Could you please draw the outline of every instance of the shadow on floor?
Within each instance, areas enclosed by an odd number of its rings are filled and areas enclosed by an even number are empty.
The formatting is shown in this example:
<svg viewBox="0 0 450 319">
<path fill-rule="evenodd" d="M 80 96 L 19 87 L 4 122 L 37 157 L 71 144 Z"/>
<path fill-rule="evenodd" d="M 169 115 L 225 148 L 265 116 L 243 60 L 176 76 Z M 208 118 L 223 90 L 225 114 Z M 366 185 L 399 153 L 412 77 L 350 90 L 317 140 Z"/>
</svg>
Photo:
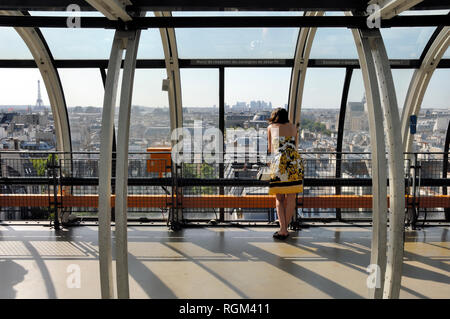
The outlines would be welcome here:
<svg viewBox="0 0 450 319">
<path fill-rule="evenodd" d="M 13 286 L 18 284 L 24 280 L 25 276 L 28 272 L 25 268 L 13 261 L 9 260 L 0 260 L 0 269 L 2 269 L 2 276 L 0 276 L 0 299 L 4 299 L 15 298 L 17 293 Z"/>
</svg>

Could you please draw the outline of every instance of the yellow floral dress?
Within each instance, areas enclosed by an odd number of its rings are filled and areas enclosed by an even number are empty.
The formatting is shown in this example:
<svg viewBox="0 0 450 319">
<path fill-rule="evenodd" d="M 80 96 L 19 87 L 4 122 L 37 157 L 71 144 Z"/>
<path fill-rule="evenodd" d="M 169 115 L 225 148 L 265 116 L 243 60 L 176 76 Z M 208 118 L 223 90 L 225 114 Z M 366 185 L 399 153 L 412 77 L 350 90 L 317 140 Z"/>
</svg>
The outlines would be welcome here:
<svg viewBox="0 0 450 319">
<path fill-rule="evenodd" d="M 269 193 L 270 195 L 277 194 L 281 194 L 298 193 L 303 191 L 303 174 L 304 172 L 303 161 L 295 146 L 295 137 L 291 136 L 275 136 L 272 140 L 272 144 L 274 147 L 275 152 L 270 162 L 270 176 Z"/>
</svg>

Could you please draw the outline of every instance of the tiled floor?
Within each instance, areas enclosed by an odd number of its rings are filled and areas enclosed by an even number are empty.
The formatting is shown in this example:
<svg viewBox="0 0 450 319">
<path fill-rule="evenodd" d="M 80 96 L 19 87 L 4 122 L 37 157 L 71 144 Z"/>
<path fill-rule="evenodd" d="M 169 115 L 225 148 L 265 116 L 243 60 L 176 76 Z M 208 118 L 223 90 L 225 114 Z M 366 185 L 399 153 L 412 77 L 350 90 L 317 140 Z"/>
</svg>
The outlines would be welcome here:
<svg viewBox="0 0 450 319">
<path fill-rule="evenodd" d="M 130 293 L 132 298 L 364 298 L 368 297 L 366 268 L 369 264 L 371 229 L 360 227 L 315 227 L 292 233 L 289 239 L 283 242 L 273 240 L 271 235 L 276 230 L 270 227 L 224 228 L 190 228 L 175 232 L 159 226 L 129 226 L 129 259 Z M 4 226 L 0 227 L 0 298 L 100 298 L 100 292 L 97 235 L 97 226 L 83 226 L 57 232 L 46 227 L 36 225 L 18 226 Z M 450 248 L 449 227 L 431 227 L 406 234 L 404 271 L 401 298 L 450 298 Z M 80 272 L 80 288 L 69 288 L 76 283 L 77 268 Z"/>
</svg>

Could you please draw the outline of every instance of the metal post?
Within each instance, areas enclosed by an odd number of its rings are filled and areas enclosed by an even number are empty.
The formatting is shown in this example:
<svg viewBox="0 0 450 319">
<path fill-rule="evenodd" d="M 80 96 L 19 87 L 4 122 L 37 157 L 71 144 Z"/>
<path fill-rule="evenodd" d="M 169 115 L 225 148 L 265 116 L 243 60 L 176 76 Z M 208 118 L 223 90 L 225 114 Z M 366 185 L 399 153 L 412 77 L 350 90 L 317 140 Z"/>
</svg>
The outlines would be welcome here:
<svg viewBox="0 0 450 319">
<path fill-rule="evenodd" d="M 57 172 L 56 168 L 57 168 L 56 164 L 55 153 L 51 153 L 51 168 L 53 184 L 53 202 L 54 222 L 54 229 L 59 231 L 60 227 L 58 212 L 58 187 Z"/>
<path fill-rule="evenodd" d="M 448 127 L 446 135 L 446 138 L 444 146 L 443 162 L 443 166 L 442 177 L 443 179 L 447 178 L 449 161 L 449 157 L 450 137 L 450 120 L 448 126 Z M 445 213 L 445 218 L 446 222 L 450 222 L 450 208 L 446 207 L 444 211 Z M 443 195 L 447 195 L 447 187 L 443 185 Z"/>
<path fill-rule="evenodd" d="M 115 229 L 116 251 L 116 263 L 117 285 L 118 298 L 125 299 L 129 298 L 128 259 L 127 232 L 127 200 L 128 190 L 127 186 L 128 176 L 128 151 L 130 122 L 131 104 L 135 70 L 137 53 L 140 36 L 140 31 L 129 32 L 127 43 L 127 49 L 124 67 L 122 85 L 120 99 L 118 138 L 117 166 L 116 171 L 116 218 Z"/>
<path fill-rule="evenodd" d="M 344 130 L 345 123 L 346 107 L 348 98 L 348 94 L 350 86 L 353 70 L 352 68 L 346 68 L 346 73 L 344 81 L 343 91 L 341 101 L 339 118 L 338 129 L 337 143 L 336 150 L 336 175 L 335 173 L 336 178 L 341 178 L 342 174 L 341 175 L 342 159 L 342 146 Z M 336 218 L 338 221 L 342 221 L 341 214 L 341 209 L 336 207 Z M 336 195 L 341 195 L 341 186 L 336 186 L 335 191 Z"/>
<path fill-rule="evenodd" d="M 418 155 L 417 153 L 414 154 L 413 165 L 413 175 L 414 173 L 413 180 L 413 197 L 411 225 L 412 229 L 415 229 L 417 220 L 418 218 L 418 212 L 419 212 L 418 208 L 416 204 L 417 186 L 418 185 L 417 181 L 418 173 L 417 169 L 418 167 L 417 159 Z"/>
<path fill-rule="evenodd" d="M 224 152 L 223 154 L 225 139 L 224 141 L 225 131 L 225 86 L 225 71 L 224 67 L 219 67 L 219 129 L 222 135 L 222 138 L 220 142 L 219 169 L 219 177 L 220 179 L 224 178 Z M 224 223 L 225 216 L 224 212 L 224 208 L 220 208 L 220 217 L 219 221 Z M 224 188 L 222 185 L 219 189 L 219 194 L 224 196 Z"/>
</svg>

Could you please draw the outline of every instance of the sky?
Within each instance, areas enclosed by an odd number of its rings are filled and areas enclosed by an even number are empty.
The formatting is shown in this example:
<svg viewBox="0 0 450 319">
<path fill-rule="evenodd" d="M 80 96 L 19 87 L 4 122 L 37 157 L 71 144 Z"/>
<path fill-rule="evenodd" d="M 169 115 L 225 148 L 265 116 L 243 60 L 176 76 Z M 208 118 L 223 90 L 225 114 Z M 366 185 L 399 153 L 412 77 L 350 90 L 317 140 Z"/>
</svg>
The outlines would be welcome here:
<svg viewBox="0 0 450 319">
<path fill-rule="evenodd" d="M 282 59 L 293 58 L 298 34 L 298 28 L 250 28 L 246 29 L 176 29 L 179 58 L 277 58 Z M 238 101 L 264 100 L 276 106 L 284 106 L 288 100 L 291 70 L 287 68 L 227 68 L 225 72 L 225 98 L 227 104 L 232 105 Z M 55 59 L 108 59 L 114 34 L 113 30 L 71 29 L 41 29 Z M 308 68 L 302 102 L 304 108 L 334 108 L 339 106 L 345 74 L 345 69 L 330 69 Z M 0 69 L 0 105 L 35 105 L 37 94 L 37 80 L 41 80 L 43 102 L 48 105 L 48 99 L 44 85 L 37 69 Z M 102 106 L 103 90 L 99 69 L 58 69 L 68 106 Z M 182 101 L 184 106 L 210 107 L 218 104 L 218 71 L 214 69 L 181 69 Z M 434 28 L 390 28 L 381 31 L 389 58 L 395 59 L 404 58 L 413 59 L 419 57 Z M 350 29 L 322 28 L 317 30 L 309 58 L 358 58 Z M 165 69 L 142 70 L 136 71 L 132 105 L 164 107 L 168 105 L 166 92 L 161 90 L 162 81 L 166 76 Z M 423 102 L 423 107 L 433 107 L 450 108 L 449 69 L 437 69 L 433 75 Z M 0 59 L 32 59 L 30 52 L 14 29 L 1 27 L 0 32 Z M 143 30 L 137 59 L 163 59 L 163 51 L 158 30 Z M 402 108 L 413 70 L 393 70 L 398 105 Z M 350 87 L 349 101 L 360 101 L 364 93 L 360 70 L 355 70 Z M 262 15 L 268 13 L 255 13 L 243 12 L 238 15 Z M 230 12 L 213 13 L 213 15 L 237 15 Z M 201 15 L 205 14 L 183 12 L 176 15 Z M 450 58 L 450 49 L 446 50 L 445 58 Z M 298 15 L 302 13 L 291 12 L 283 14 Z M 90 16 L 96 13 L 85 13 Z"/>
</svg>

